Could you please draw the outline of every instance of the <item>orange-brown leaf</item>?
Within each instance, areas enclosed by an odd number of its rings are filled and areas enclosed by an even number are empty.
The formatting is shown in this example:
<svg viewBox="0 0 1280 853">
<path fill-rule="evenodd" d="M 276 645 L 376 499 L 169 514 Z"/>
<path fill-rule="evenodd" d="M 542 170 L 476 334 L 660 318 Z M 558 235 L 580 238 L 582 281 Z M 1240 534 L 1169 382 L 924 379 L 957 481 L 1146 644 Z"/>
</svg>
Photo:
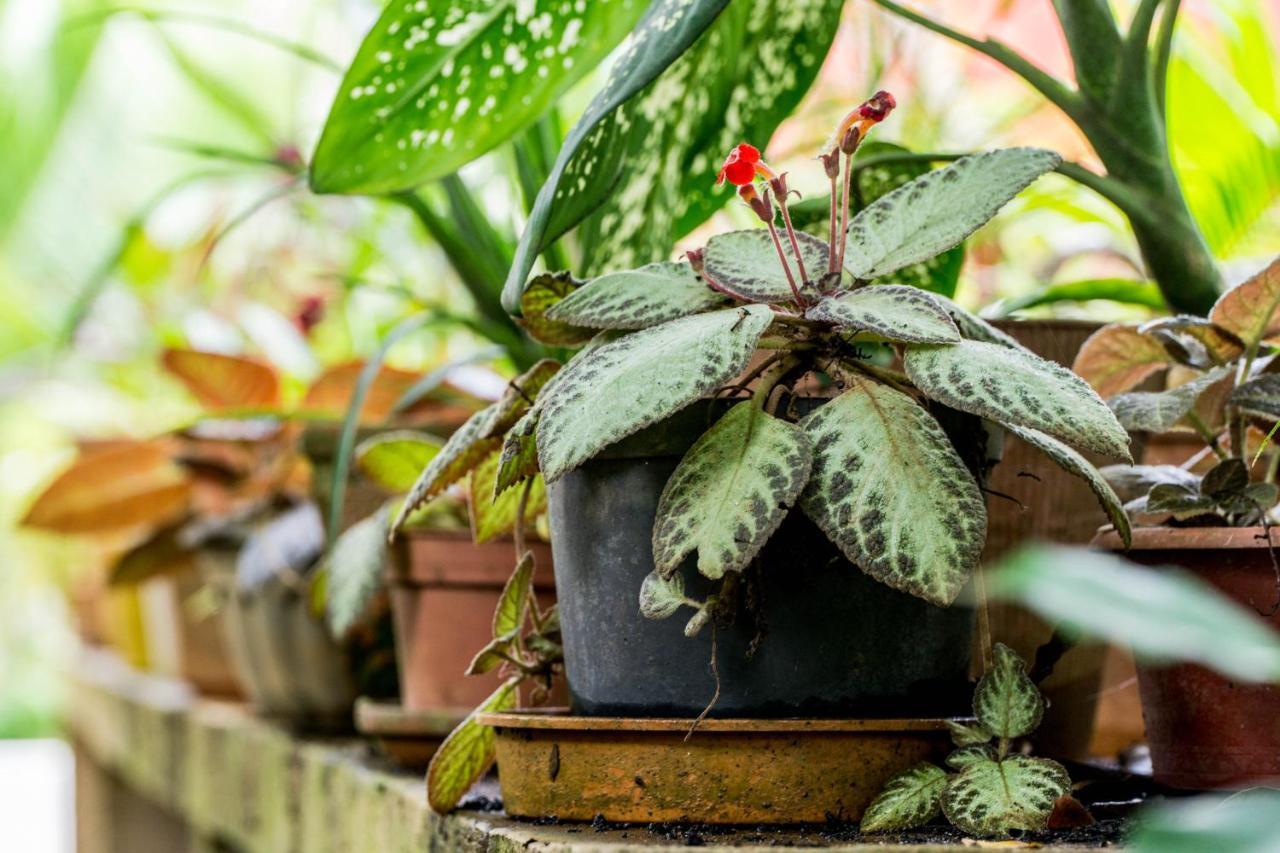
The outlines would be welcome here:
<svg viewBox="0 0 1280 853">
<path fill-rule="evenodd" d="M 167 349 L 162 356 L 162 366 L 179 380 L 206 408 L 213 410 L 242 409 L 272 409 L 280 406 L 280 380 L 275 370 L 264 362 L 242 357 L 185 349 Z"/>
<path fill-rule="evenodd" d="M 1261 342 L 1273 343 L 1280 339 L 1280 258 L 1277 258 L 1261 272 L 1221 296 L 1210 313 L 1210 320 L 1239 336 L 1250 348 Z"/>
<path fill-rule="evenodd" d="M 309 415 L 339 419 L 344 418 L 365 364 L 359 360 L 330 368 L 321 375 L 308 390 L 300 408 Z M 361 424 L 373 424 L 385 421 L 391 414 L 395 405 L 420 377 L 420 374 L 391 367 L 383 366 L 367 390 L 359 419 Z"/>
<path fill-rule="evenodd" d="M 1156 340 L 1140 333 L 1134 325 L 1113 324 L 1100 329 L 1086 340 L 1076 357 L 1073 370 L 1090 384 L 1104 399 L 1132 389 L 1150 376 L 1169 366 L 1171 361 L 1163 346 Z"/>
</svg>

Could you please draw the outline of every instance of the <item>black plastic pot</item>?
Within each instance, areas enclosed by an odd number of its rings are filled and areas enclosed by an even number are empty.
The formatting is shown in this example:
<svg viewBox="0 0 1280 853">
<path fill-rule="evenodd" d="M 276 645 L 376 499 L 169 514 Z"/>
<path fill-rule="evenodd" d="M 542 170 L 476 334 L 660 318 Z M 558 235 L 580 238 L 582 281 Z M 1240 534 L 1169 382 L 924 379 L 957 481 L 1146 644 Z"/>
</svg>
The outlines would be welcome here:
<svg viewBox="0 0 1280 853">
<path fill-rule="evenodd" d="M 758 619 L 742 604 L 732 624 L 714 631 L 721 693 L 711 714 L 720 717 L 867 717 L 946 716 L 966 714 L 972 686 L 967 682 L 975 612 L 969 607 L 939 608 L 880 584 L 851 564 L 799 510 L 794 510 L 760 554 L 755 584 Z M 702 402 L 617 444 L 549 486 L 552 543 L 568 681 L 574 713 L 605 716 L 697 716 L 711 700 L 717 686 L 710 666 L 713 631 L 708 626 L 693 640 L 682 635 L 689 608 L 662 622 L 640 616 L 637 593 L 653 566 L 651 532 L 661 491 L 682 456 L 723 407 Z M 711 585 L 689 560 L 679 568 L 691 597 L 704 597 Z"/>
</svg>

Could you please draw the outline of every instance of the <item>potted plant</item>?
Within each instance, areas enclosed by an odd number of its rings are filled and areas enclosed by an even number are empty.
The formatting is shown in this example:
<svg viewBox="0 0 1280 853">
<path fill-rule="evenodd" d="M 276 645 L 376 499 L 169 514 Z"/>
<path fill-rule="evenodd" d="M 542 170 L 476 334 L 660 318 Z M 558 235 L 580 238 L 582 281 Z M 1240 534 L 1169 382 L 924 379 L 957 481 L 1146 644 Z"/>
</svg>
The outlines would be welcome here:
<svg viewBox="0 0 1280 853">
<path fill-rule="evenodd" d="M 525 292 L 524 319 L 574 327 L 591 341 L 546 386 L 506 439 L 504 453 L 547 478 L 565 668 L 574 712 L 587 715 L 694 717 L 945 717 L 964 708 L 973 616 L 970 608 L 947 609 L 970 579 L 981 552 L 987 522 L 981 484 L 989 458 L 987 421 L 1026 438 L 1088 482 L 1121 527 L 1120 503 L 1095 470 L 1071 445 L 1126 459 L 1128 437 L 1088 385 L 946 300 L 893 282 L 894 273 L 948 249 L 988 220 L 1008 200 L 1059 161 L 1051 151 L 1016 149 L 980 154 L 914 180 L 850 217 L 843 203 L 830 205 L 829 241 L 794 231 L 787 211 L 788 183 L 744 143 L 733 150 L 721 171 L 767 227 L 718 235 L 684 261 L 610 273 L 583 284 L 561 276 L 538 280 Z M 848 115 L 822 159 L 836 199 L 862 137 L 894 106 L 881 92 Z M 673 653 L 683 635 L 699 638 L 702 654 Z M 812 374 L 828 389 L 822 395 L 794 392 Z M 657 621 L 690 608 L 686 625 Z"/>
<path fill-rule="evenodd" d="M 1158 434 L 1174 431 L 1197 436 L 1214 463 L 1206 473 L 1187 465 L 1116 466 L 1103 469 L 1136 522 L 1129 559 L 1150 566 L 1175 566 L 1196 575 L 1253 611 L 1273 627 L 1280 627 L 1280 584 L 1277 580 L 1276 536 L 1271 530 L 1278 493 L 1276 475 L 1280 454 L 1270 438 L 1280 411 L 1280 374 L 1275 373 L 1277 307 L 1280 303 L 1280 265 L 1279 261 L 1221 296 L 1207 318 L 1175 317 L 1140 325 L 1112 325 L 1101 330 L 1083 347 L 1075 369 L 1107 399 L 1122 425 L 1131 431 Z M 1162 782 L 1187 789 L 1232 786 L 1280 775 L 1280 741 L 1270 722 L 1280 710 L 1280 688 L 1240 683 L 1191 664 L 1164 667 L 1140 664 L 1138 678 L 1155 776 Z M 1152 392 L 1131 390 L 1148 377 L 1166 371 L 1173 377 L 1170 390 Z M 1115 531 L 1103 531 L 1094 542 L 1097 547 L 1118 550 L 1123 546 Z"/>
</svg>

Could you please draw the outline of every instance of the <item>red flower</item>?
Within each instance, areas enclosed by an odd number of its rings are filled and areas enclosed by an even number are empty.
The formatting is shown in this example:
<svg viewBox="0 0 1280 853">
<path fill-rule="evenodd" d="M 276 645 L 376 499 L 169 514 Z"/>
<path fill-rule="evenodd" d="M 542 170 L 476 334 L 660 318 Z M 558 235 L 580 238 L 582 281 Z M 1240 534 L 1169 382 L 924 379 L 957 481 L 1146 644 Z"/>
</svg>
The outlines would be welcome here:
<svg viewBox="0 0 1280 853">
<path fill-rule="evenodd" d="M 716 185 L 722 185 L 726 179 L 735 186 L 744 186 L 749 184 L 754 180 L 761 155 L 759 150 L 747 143 L 740 143 L 730 152 L 718 174 Z"/>
<path fill-rule="evenodd" d="M 881 90 L 876 93 L 859 107 L 857 111 L 861 119 L 875 123 L 883 120 L 896 106 L 896 100 L 888 91 Z"/>
</svg>

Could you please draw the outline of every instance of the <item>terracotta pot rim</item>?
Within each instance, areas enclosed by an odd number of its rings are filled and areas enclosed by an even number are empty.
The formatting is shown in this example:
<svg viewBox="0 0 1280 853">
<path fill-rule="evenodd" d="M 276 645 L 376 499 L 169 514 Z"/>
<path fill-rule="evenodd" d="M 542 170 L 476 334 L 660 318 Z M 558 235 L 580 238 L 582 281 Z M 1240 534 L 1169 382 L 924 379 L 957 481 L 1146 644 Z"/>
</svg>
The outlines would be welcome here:
<svg viewBox="0 0 1280 853">
<path fill-rule="evenodd" d="M 886 719 L 870 718 L 844 719 L 805 718 L 758 719 L 707 718 L 697 725 L 697 732 L 736 734 L 871 733 L 915 732 L 920 731 L 945 731 L 950 720 L 942 718 Z M 689 731 L 694 723 L 692 719 L 664 718 L 592 717 L 571 715 L 564 707 L 508 712 L 482 712 L 476 715 L 479 724 L 500 729 L 660 733 Z"/>
<path fill-rule="evenodd" d="M 1133 529 L 1131 551 L 1235 550 L 1263 549 L 1267 547 L 1267 529 L 1261 526 L 1247 527 L 1200 527 L 1178 528 L 1157 526 L 1153 527 L 1138 527 Z M 1123 553 L 1125 549 L 1117 532 L 1110 526 L 1100 528 L 1089 547 Z M 1280 528 L 1272 527 L 1270 533 L 1270 543 L 1272 547 L 1280 547 Z"/>
</svg>

